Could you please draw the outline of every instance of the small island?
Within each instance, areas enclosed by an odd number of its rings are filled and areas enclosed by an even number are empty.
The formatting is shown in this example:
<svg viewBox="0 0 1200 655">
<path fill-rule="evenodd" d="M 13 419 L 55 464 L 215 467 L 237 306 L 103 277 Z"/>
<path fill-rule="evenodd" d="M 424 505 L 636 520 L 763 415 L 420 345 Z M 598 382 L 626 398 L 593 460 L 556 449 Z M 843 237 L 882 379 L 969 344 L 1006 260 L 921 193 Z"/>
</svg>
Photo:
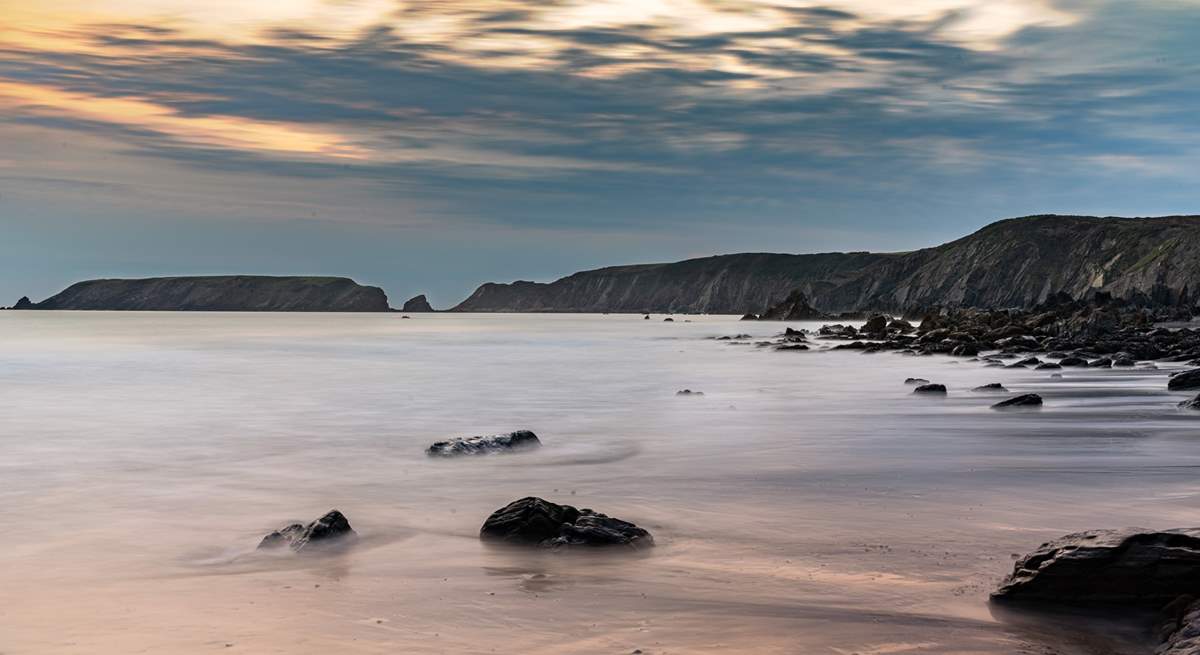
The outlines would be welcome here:
<svg viewBox="0 0 1200 655">
<path fill-rule="evenodd" d="M 386 294 L 378 287 L 361 285 L 349 278 L 336 277 L 229 275 L 221 276 L 168 277 L 136 279 L 99 279 L 78 282 L 52 297 L 35 304 L 23 297 L 12 309 L 39 310 L 177 311 L 342 312 L 390 312 Z"/>
</svg>

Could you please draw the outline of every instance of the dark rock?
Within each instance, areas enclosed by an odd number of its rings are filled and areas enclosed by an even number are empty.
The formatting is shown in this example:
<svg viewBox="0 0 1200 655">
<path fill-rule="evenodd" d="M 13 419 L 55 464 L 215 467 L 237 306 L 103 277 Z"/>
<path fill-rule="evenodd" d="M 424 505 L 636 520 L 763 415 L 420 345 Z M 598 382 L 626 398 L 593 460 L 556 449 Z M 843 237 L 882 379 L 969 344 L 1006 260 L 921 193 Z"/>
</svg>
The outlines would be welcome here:
<svg viewBox="0 0 1200 655">
<path fill-rule="evenodd" d="M 1200 395 L 1197 396 L 1191 399 L 1180 402 L 1178 406 L 1183 409 L 1196 410 L 1200 411 Z"/>
<path fill-rule="evenodd" d="M 929 384 L 929 380 L 922 378 L 917 378 L 909 377 L 903 382 L 907 385 L 922 385 Z"/>
<path fill-rule="evenodd" d="M 742 316 L 740 320 L 746 321 L 749 320 L 759 320 L 759 315 L 751 313 L 747 313 Z"/>
<path fill-rule="evenodd" d="M 978 386 L 972 389 L 972 391 L 979 392 L 1007 392 L 1007 389 L 1000 383 L 989 383 L 989 384 Z"/>
<path fill-rule="evenodd" d="M 795 343 L 790 344 L 782 344 L 775 347 L 775 350 L 784 351 L 805 351 L 809 350 L 809 346 L 803 344 Z"/>
<path fill-rule="evenodd" d="M 1072 356 L 1063 358 L 1058 362 L 1061 367 L 1083 367 L 1088 365 L 1087 360 L 1080 357 L 1076 357 Z"/>
<path fill-rule="evenodd" d="M 676 392 L 676 396 L 702 396 L 705 394 L 700 391 L 693 391 L 689 389 L 684 389 Z"/>
<path fill-rule="evenodd" d="M 401 311 L 410 313 L 427 312 L 434 312 L 434 309 L 427 300 L 425 295 L 422 294 L 414 297 L 405 302 Z"/>
<path fill-rule="evenodd" d="M 960 344 L 951 350 L 951 356 L 968 357 L 973 357 L 978 355 L 980 351 L 979 347 L 975 344 Z"/>
<path fill-rule="evenodd" d="M 1036 366 L 1034 370 L 1055 370 L 1063 368 L 1060 364 L 1047 362 L 1046 363 L 1042 363 Z"/>
<path fill-rule="evenodd" d="M 1102 358 L 1094 360 L 1088 363 L 1088 367 L 1095 368 L 1111 368 L 1113 365 L 1113 360 L 1109 358 Z"/>
<path fill-rule="evenodd" d="M 517 451 L 540 446 L 540 441 L 534 433 L 528 430 L 519 430 L 510 433 L 469 437 L 465 438 L 460 437 L 434 443 L 425 450 L 429 456 L 448 457 L 463 455 L 478 455 L 494 453 Z"/>
<path fill-rule="evenodd" d="M 992 409 L 998 410 L 1031 407 L 1040 407 L 1043 403 L 1041 396 L 1037 394 L 1029 393 L 1031 394 L 1023 394 L 997 403 L 992 405 Z"/>
<path fill-rule="evenodd" d="M 664 322 L 674 322 L 674 319 L 670 317 L 668 317 L 663 319 Z"/>
<path fill-rule="evenodd" d="M 156 311 L 295 311 L 318 312 L 389 312 L 387 297 L 379 287 L 362 286 L 347 278 L 325 277 L 285 277 L 233 275 L 227 276 L 174 277 L 138 279 L 105 279 L 80 282 L 30 308 L 71 310 Z"/>
<path fill-rule="evenodd" d="M 526 497 L 513 502 L 490 515 L 480 530 L 480 539 L 548 548 L 590 546 L 624 546 L 636 549 L 652 546 L 654 542 L 649 532 L 631 523 L 606 516 L 588 509 L 577 509 L 571 506 L 556 504 L 537 497 Z"/>
<path fill-rule="evenodd" d="M 1182 529 L 1157 532 L 1134 528 L 1118 530 L 1100 530 L 1071 534 L 1044 544 L 1017 562 L 1013 572 L 993 595 L 994 599 L 1004 601 L 1038 601 L 1064 603 L 1105 603 L 1160 606 L 1200 589 L 1200 529 Z"/>
<path fill-rule="evenodd" d="M 917 329 L 908 321 L 903 319 L 893 319 L 887 323 L 887 329 L 890 331 L 897 332 L 901 334 L 909 334 Z"/>
<path fill-rule="evenodd" d="M 947 393 L 946 385 L 935 383 L 930 383 L 926 384 L 921 384 L 914 389 L 913 393 L 926 394 L 939 394 L 943 395 Z"/>
<path fill-rule="evenodd" d="M 887 329 L 888 321 L 888 317 L 881 315 L 876 315 L 866 321 L 860 330 L 861 332 L 871 334 L 885 334 Z"/>
<path fill-rule="evenodd" d="M 332 510 L 320 518 L 306 525 L 292 524 L 266 535 L 259 543 L 258 549 L 271 549 L 287 546 L 295 552 L 334 544 L 356 536 L 346 517 L 339 510 Z"/>
<path fill-rule="evenodd" d="M 1136 363 L 1133 359 L 1129 358 L 1121 358 L 1113 361 L 1113 367 L 1133 367 Z"/>
<path fill-rule="evenodd" d="M 1193 369 L 1176 374 L 1169 379 L 1168 386 L 1168 390 L 1189 390 L 1200 389 L 1200 369 Z"/>
<path fill-rule="evenodd" d="M 35 308 L 34 303 L 26 296 L 22 296 L 12 308 L 12 309 L 17 310 L 27 310 Z"/>
</svg>

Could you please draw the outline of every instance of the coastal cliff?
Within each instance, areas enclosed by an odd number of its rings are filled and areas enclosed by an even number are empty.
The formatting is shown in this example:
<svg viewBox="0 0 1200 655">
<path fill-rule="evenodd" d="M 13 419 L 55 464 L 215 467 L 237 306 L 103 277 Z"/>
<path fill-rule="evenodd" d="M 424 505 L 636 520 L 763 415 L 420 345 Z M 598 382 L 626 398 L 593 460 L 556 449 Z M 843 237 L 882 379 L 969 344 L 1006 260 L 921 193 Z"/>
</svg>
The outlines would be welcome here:
<svg viewBox="0 0 1200 655">
<path fill-rule="evenodd" d="M 1098 291 L 1149 305 L 1177 306 L 1196 302 L 1194 283 L 1200 280 L 1200 216 L 1129 218 L 1041 215 L 999 221 L 961 239 L 938 246 L 904 253 L 732 254 L 669 263 L 610 267 L 577 273 L 551 283 L 484 284 L 451 311 L 761 313 L 785 300 L 794 291 L 801 291 L 817 310 L 833 313 L 871 310 L 905 312 L 937 305 L 993 308 L 1033 306 L 1060 292 L 1076 298 Z"/>
<path fill-rule="evenodd" d="M 78 282 L 59 293 L 39 303 L 24 303 L 19 309 L 45 310 L 189 311 L 241 311 L 380 312 L 389 310 L 387 297 L 380 288 L 360 285 L 349 278 L 335 277 L 283 277 L 235 275 L 229 276 L 173 277 L 137 279 L 101 279 Z"/>
</svg>

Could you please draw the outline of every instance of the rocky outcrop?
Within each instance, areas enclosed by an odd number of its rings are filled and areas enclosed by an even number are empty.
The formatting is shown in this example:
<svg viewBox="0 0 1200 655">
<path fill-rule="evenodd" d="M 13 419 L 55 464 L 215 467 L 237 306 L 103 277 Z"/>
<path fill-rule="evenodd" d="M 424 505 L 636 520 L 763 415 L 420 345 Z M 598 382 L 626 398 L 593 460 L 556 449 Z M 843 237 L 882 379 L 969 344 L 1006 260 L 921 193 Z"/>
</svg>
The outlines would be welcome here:
<svg viewBox="0 0 1200 655">
<path fill-rule="evenodd" d="M 408 313 L 415 313 L 434 312 L 435 310 L 427 300 L 425 295 L 422 294 L 409 299 L 404 304 L 401 311 Z"/>
<path fill-rule="evenodd" d="M 653 539 L 649 532 L 631 523 L 610 517 L 591 510 L 556 504 L 537 497 L 526 497 L 513 502 L 490 515 L 481 528 L 480 537 L 485 540 L 546 548 L 623 546 L 635 549 L 653 546 Z"/>
<path fill-rule="evenodd" d="M 1118 530 L 1100 530 L 1071 534 L 1046 543 L 1016 562 L 1013 572 L 992 596 L 997 601 L 1035 601 L 1078 604 L 1094 604 L 1098 603 L 1160 607 L 1182 596 L 1200 593 L 1200 529 L 1192 528 L 1158 532 L 1135 528 Z"/>
<path fill-rule="evenodd" d="M 26 296 L 22 296 L 17 302 L 11 309 L 18 310 L 23 310 L 34 309 L 35 307 L 31 300 Z"/>
<path fill-rule="evenodd" d="M 286 546 L 296 552 L 341 543 L 356 536 L 346 517 L 339 510 L 332 510 L 320 518 L 306 525 L 298 523 L 292 524 L 266 535 L 259 543 L 258 549 L 274 549 Z"/>
<path fill-rule="evenodd" d="M 794 290 L 805 294 L 814 309 L 829 313 L 868 311 L 911 313 L 930 307 L 1030 308 L 1060 293 L 1077 300 L 1098 292 L 1150 306 L 1193 306 L 1197 299 L 1193 284 L 1200 276 L 1200 260 L 1191 255 L 1200 248 L 1200 216 L 1145 218 L 1107 218 L 1045 215 L 999 221 L 961 239 L 940 246 L 903 253 L 745 254 L 725 255 L 670 263 L 612 267 L 578 273 L 551 283 L 484 284 L 454 311 L 669 312 L 757 314 L 784 302 Z M 1079 329 L 1109 330 L 1108 316 L 1098 313 Z"/>
<path fill-rule="evenodd" d="M 283 277 L 235 275 L 231 276 L 175 277 L 137 279 L 104 279 L 79 282 L 46 300 L 32 305 L 29 309 L 52 310 L 180 311 L 239 311 L 380 312 L 389 310 L 387 297 L 379 287 L 362 286 L 348 278 L 332 277 Z"/>
<path fill-rule="evenodd" d="M 479 455 L 508 452 L 512 452 L 539 447 L 541 443 L 538 437 L 530 430 L 519 430 L 510 433 L 480 436 L 460 437 L 434 443 L 427 448 L 426 453 L 432 457 L 450 457 L 464 455 Z"/>
</svg>

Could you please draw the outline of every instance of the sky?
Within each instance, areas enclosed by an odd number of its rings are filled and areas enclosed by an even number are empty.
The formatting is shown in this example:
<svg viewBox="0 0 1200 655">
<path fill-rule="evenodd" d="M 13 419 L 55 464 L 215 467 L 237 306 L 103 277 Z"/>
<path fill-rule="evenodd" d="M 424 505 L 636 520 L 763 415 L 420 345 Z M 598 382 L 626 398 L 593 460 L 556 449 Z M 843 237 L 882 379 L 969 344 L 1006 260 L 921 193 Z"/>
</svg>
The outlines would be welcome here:
<svg viewBox="0 0 1200 655">
<path fill-rule="evenodd" d="M 82 278 L 236 273 L 344 275 L 385 288 L 394 305 L 422 292 L 440 309 L 459 302 L 483 281 L 549 280 L 586 268 L 739 252 L 899 251 L 947 242 L 1000 218 L 1039 213 L 1146 215 L 1200 213 L 1200 0 L 909 0 L 448 0 L 413 2 L 386 0 L 0 0 L 0 306 L 27 294 L 37 301 Z"/>
</svg>

